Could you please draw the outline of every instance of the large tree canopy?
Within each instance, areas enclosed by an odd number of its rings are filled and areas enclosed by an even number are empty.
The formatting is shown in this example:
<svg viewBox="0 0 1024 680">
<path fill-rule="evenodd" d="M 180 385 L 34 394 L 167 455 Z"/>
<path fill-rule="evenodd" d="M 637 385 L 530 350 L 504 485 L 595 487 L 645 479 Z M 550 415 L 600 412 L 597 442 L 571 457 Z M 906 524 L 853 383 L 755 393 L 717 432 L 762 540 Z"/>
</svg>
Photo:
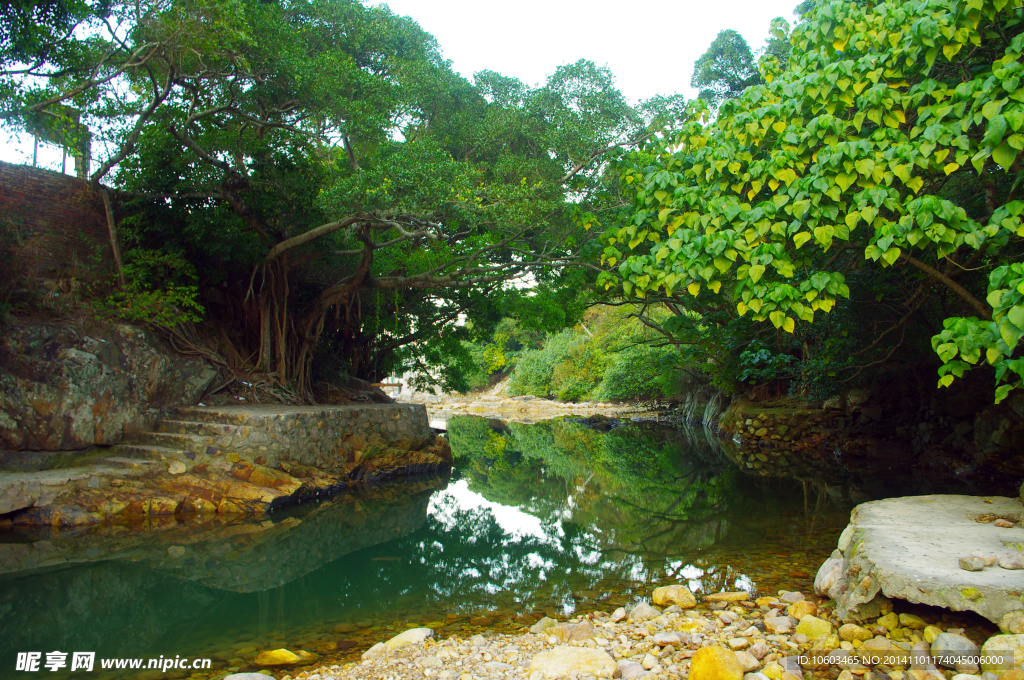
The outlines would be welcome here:
<svg viewBox="0 0 1024 680">
<path fill-rule="evenodd" d="M 721 104 L 714 121 L 700 108 L 623 168 L 623 182 L 634 198 L 627 222 L 607 229 L 603 263 L 613 266 L 601 280 L 629 295 L 664 300 L 679 312 L 673 330 L 697 337 L 715 317 L 722 326 L 754 320 L 793 334 L 800 324 L 821 324 L 839 301 L 851 296 L 850 284 L 879 285 L 878 302 L 894 295 L 883 335 L 891 336 L 926 303 L 942 309 L 943 329 L 931 341 L 943 363 L 939 384 L 946 385 L 982 359 L 995 368 L 997 402 L 1021 382 L 1024 372 L 1017 347 L 1024 329 L 1024 267 L 1022 249 L 1024 202 L 1017 200 L 1022 167 L 1017 153 L 1024 147 L 1024 92 L 1021 88 L 1024 16 L 1020 0 L 921 0 L 870 3 L 837 0 L 816 3 L 791 33 L 792 52 L 784 72 L 768 59 L 761 63 L 764 82 Z"/>
<path fill-rule="evenodd" d="M 366 378 L 455 356 L 468 331 L 456 322 L 467 311 L 478 316 L 478 329 L 494 318 L 511 280 L 530 277 L 543 283 L 563 275 L 550 270 L 582 255 L 588 238 L 579 216 L 598 214 L 615 198 L 606 190 L 605 157 L 643 134 L 650 117 L 674 99 L 634 110 L 618 92 L 608 71 L 584 61 L 562 67 L 539 89 L 487 71 L 469 82 L 452 71 L 433 39 L 410 20 L 351 0 L 261 0 L 138 2 L 109 5 L 102 16 L 75 33 L 80 49 L 71 67 L 40 57 L 28 72 L 15 58 L 5 61 L 6 117 L 32 129 L 41 120 L 63 121 L 72 112 L 91 136 L 96 154 L 90 179 L 112 182 L 125 210 L 120 224 L 129 292 L 117 294 L 125 310 L 144 301 L 141 316 L 153 307 L 154 287 L 162 286 L 166 299 L 187 307 L 189 283 L 200 286 L 202 303 L 216 310 L 221 350 L 243 362 L 247 357 L 281 386 L 294 386 L 308 400 L 316 363 Z M 457 372 L 441 373 L 441 379 L 458 388 Z"/>
</svg>

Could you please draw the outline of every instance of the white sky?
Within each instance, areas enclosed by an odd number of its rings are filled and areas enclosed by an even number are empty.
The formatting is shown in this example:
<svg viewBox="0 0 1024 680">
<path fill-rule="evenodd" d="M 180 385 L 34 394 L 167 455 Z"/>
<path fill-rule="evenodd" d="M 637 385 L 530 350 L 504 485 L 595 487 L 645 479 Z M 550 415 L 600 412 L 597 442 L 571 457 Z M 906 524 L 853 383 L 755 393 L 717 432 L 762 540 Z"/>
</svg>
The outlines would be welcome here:
<svg viewBox="0 0 1024 680">
<path fill-rule="evenodd" d="M 472 0 L 391 0 L 381 3 L 365 0 L 369 4 L 387 4 L 395 14 L 412 17 L 422 28 L 436 37 L 445 56 L 466 79 L 484 68 L 525 81 L 528 85 L 541 85 L 558 66 L 586 59 L 611 69 L 619 89 L 634 103 L 653 96 L 680 93 L 692 98 L 697 94 L 689 85 L 694 63 L 722 29 L 732 28 L 742 34 L 753 50 L 763 46 L 773 17 L 780 16 L 794 24 L 793 9 L 800 0 L 687 0 L 643 1 L 519 0 L 515 3 Z M 32 163 L 32 139 L 27 134 L 12 140 L 0 127 L 0 160 L 18 163 Z M 61 170 L 61 150 L 50 145 L 39 145 L 39 166 Z M 67 173 L 75 171 L 73 161 L 68 160 Z"/>
<path fill-rule="evenodd" d="M 519 0 L 515 2 L 481 2 L 477 0 L 389 0 L 384 3 L 396 14 L 412 17 L 422 28 L 437 38 L 444 55 L 464 77 L 471 78 L 474 72 L 487 69 L 522 80 L 529 85 L 541 85 L 558 66 L 586 59 L 610 68 L 620 89 L 633 103 L 655 95 L 684 94 L 695 98 L 696 92 L 689 86 L 694 63 L 722 29 L 733 29 L 742 34 L 753 50 L 764 46 L 771 20 L 779 15 L 794 24 L 793 10 L 800 0 L 680 0 L 644 1 Z"/>
</svg>

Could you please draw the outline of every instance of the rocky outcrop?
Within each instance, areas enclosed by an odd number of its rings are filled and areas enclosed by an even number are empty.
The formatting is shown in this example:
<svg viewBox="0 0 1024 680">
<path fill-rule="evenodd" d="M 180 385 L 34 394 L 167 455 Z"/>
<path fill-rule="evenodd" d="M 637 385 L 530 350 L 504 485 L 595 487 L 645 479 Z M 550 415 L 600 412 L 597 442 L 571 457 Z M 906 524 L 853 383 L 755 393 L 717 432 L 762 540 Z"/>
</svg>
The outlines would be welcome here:
<svg viewBox="0 0 1024 680">
<path fill-rule="evenodd" d="M 960 567 L 959 559 L 973 553 L 999 555 L 1024 551 L 1024 530 L 1019 523 L 1024 519 L 1024 506 L 1016 499 L 997 497 L 986 498 L 955 495 L 932 495 L 888 499 L 861 504 L 854 509 L 850 524 L 840 537 L 838 548 L 820 569 L 815 581 L 815 590 L 836 600 L 836 614 L 845 620 L 860 621 L 876 618 L 893 598 L 960 611 L 973 611 L 998 624 L 1008 613 L 1024 609 L 1021 571 L 1002 568 L 994 564 L 978 571 L 968 571 Z M 998 524 L 993 520 L 998 517 L 1007 520 Z"/>
<path fill-rule="evenodd" d="M 7 317 L 0 332 L 0 449 L 53 451 L 83 449 L 94 445 L 119 443 L 125 437 L 149 429 L 166 407 L 195 404 L 217 374 L 205 361 L 181 357 L 163 347 L 152 332 L 132 325 L 91 322 L 78 324 L 19 320 Z"/>
</svg>

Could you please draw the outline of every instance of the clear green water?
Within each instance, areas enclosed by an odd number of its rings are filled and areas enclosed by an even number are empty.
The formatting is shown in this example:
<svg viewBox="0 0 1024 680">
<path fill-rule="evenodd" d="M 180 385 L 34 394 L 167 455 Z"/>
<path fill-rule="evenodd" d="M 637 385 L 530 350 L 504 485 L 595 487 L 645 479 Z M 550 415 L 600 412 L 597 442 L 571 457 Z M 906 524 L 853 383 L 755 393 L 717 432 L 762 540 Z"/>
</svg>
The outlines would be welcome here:
<svg viewBox="0 0 1024 680">
<path fill-rule="evenodd" d="M 215 670 L 249 668 L 257 651 L 282 647 L 320 651 L 329 659 L 348 659 L 407 626 L 430 625 L 441 635 L 466 635 L 483 627 L 500 631 L 516 630 L 540 615 L 615 608 L 666 582 L 682 582 L 702 592 L 739 588 L 768 594 L 784 588 L 809 590 L 818 565 L 831 552 L 855 502 L 906 492 L 894 476 L 837 475 L 829 485 L 744 474 L 702 430 L 635 423 L 603 432 L 568 419 L 526 426 L 461 416 L 448 422 L 455 463 L 451 478 L 419 479 L 358 491 L 257 521 L 156 522 L 144 528 L 101 527 L 56 533 L 0 533 L 0 677 L 39 677 L 39 673 L 13 673 L 17 651 L 95 651 L 98 657 L 213 656 Z M 135 677 L 97 671 L 87 677 Z M 64 677 L 61 672 L 42 672 L 48 678 Z"/>
</svg>

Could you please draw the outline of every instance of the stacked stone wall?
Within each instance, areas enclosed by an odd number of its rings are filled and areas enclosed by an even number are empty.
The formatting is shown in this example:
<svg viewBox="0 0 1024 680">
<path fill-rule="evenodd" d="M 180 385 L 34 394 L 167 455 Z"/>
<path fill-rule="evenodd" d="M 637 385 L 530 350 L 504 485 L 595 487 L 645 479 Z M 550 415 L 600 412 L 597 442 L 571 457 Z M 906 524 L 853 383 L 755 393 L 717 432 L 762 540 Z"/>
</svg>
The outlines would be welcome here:
<svg viewBox="0 0 1024 680">
<path fill-rule="evenodd" d="M 21 279 L 44 278 L 59 278 L 77 270 L 107 265 L 112 258 L 104 206 L 99 193 L 87 181 L 52 171 L 0 162 L 0 248 L 14 271 L 4 273 Z"/>
</svg>

